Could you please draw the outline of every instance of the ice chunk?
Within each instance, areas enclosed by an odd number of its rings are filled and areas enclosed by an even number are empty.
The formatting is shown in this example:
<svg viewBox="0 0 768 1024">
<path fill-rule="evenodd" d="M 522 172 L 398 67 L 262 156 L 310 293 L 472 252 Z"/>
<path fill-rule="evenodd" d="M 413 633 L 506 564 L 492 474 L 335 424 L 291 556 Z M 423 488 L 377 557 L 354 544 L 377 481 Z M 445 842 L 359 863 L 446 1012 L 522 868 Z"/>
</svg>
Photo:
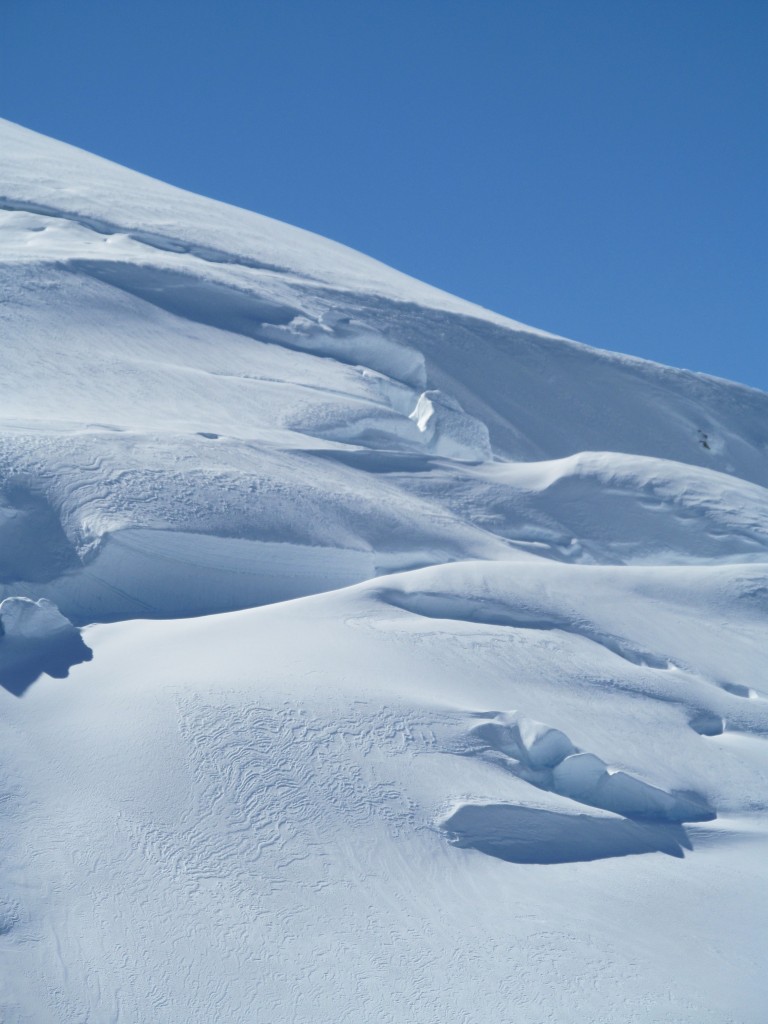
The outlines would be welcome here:
<svg viewBox="0 0 768 1024">
<path fill-rule="evenodd" d="M 73 628 L 70 621 L 62 614 L 54 603 L 44 598 L 37 601 L 24 597 L 10 597 L 0 602 L 0 627 L 4 635 L 11 637 L 36 638 L 45 637 L 62 630 Z"/>
</svg>

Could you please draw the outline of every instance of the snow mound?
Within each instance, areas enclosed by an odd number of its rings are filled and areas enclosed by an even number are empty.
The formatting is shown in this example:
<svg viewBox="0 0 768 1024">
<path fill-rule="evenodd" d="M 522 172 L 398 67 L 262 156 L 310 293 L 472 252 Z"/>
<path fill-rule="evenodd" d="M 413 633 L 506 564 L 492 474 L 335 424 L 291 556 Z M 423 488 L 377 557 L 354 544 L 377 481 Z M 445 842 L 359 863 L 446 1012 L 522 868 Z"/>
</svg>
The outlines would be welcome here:
<svg viewBox="0 0 768 1024">
<path fill-rule="evenodd" d="M 0 602 L 0 635 L 8 637 L 31 639 L 46 637 L 71 627 L 70 621 L 60 613 L 55 604 L 43 598 L 34 601 L 24 597 L 10 597 Z"/>
<path fill-rule="evenodd" d="M 596 755 L 578 750 L 564 732 L 513 713 L 505 713 L 473 729 L 474 735 L 507 757 L 517 760 L 521 764 L 504 766 L 533 785 L 584 804 L 635 819 L 640 818 L 675 822 L 712 820 L 716 815 L 703 798 L 687 794 L 672 794 L 649 784 L 621 770 L 613 770 Z"/>
<path fill-rule="evenodd" d="M 553 770 L 553 791 L 584 803 L 633 818 L 645 818 L 678 821 L 695 821 L 710 820 L 716 816 L 702 801 L 665 792 L 621 771 L 609 771 L 607 765 L 593 754 L 585 753 L 575 753 L 564 759 Z"/>
<path fill-rule="evenodd" d="M 474 732 L 491 745 L 505 754 L 523 761 L 535 769 L 551 768 L 576 751 L 568 737 L 562 731 L 512 713 L 497 715 L 494 721 L 477 727 Z"/>
</svg>

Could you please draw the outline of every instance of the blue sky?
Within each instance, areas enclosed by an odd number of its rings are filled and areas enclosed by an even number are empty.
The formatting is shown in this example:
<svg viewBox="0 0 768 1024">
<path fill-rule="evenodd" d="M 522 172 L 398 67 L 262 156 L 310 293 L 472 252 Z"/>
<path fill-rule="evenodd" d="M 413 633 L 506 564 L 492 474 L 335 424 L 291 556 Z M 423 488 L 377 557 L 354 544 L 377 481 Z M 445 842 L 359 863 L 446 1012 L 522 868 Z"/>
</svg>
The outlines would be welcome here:
<svg viewBox="0 0 768 1024">
<path fill-rule="evenodd" d="M 768 389 L 768 72 L 768 2 L 754 0 L 220 0 L 4 0 L 0 68 L 1 115 L 181 186 L 300 225 L 351 245 L 417 277 L 534 325 L 593 344 L 731 378 Z"/>
</svg>

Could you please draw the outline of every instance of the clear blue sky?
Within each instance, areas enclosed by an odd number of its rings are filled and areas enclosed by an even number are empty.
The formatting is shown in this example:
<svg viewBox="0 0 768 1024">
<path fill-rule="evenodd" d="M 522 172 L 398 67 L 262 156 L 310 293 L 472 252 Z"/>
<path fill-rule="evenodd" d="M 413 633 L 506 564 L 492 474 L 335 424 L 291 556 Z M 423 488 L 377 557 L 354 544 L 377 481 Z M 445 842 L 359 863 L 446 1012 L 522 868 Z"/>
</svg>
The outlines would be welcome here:
<svg viewBox="0 0 768 1024">
<path fill-rule="evenodd" d="M 3 116 L 181 186 L 300 225 L 351 245 L 431 283 L 535 325 L 593 344 L 736 379 L 768 390 L 768 87 L 767 82 L 768 0 L 215 0 L 3 0 L 0 51 L 0 106 Z"/>
</svg>

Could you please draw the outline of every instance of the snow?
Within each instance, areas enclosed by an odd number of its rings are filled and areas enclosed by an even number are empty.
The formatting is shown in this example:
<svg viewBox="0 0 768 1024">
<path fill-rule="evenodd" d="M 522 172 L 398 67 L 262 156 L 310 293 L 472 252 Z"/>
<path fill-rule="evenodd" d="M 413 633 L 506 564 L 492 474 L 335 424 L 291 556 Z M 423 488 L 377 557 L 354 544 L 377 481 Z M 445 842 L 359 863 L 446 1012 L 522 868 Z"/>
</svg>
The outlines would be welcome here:
<svg viewBox="0 0 768 1024">
<path fill-rule="evenodd" d="M 83 641 L 79 632 L 54 604 L 44 598 L 34 601 L 25 597 L 10 597 L 0 602 L 0 684 L 10 693 L 19 696 L 43 673 L 56 678 L 66 678 L 71 667 L 92 657 L 92 652 Z"/>
<path fill-rule="evenodd" d="M 40 639 L 72 626 L 69 620 L 61 614 L 53 603 L 45 599 L 35 601 L 22 597 L 8 598 L 0 603 L 0 624 L 3 636 L 30 639 Z"/>
<path fill-rule="evenodd" d="M 561 340 L 470 305 L 312 234 L 178 190 L 0 121 L 0 286 L 5 368 L 0 378 L 0 741 L 3 762 L 0 921 L 0 1016 L 6 1021 L 319 1022 L 615 1021 L 624 1024 L 758 1024 L 768 998 L 762 952 L 768 919 L 765 863 L 768 840 L 768 396 L 742 386 Z"/>
</svg>

